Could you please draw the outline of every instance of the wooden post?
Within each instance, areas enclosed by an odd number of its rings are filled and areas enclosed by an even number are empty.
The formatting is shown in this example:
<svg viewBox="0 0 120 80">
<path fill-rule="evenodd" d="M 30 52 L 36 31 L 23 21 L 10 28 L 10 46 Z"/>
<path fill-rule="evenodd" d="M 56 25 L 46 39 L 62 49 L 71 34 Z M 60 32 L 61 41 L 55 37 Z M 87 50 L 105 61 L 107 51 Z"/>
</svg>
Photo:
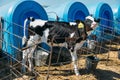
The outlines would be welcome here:
<svg viewBox="0 0 120 80">
<path fill-rule="evenodd" d="M 46 79 L 47 80 L 49 79 L 50 69 L 52 56 L 53 48 L 53 42 L 54 38 L 53 36 L 51 43 L 51 48 L 49 60 L 48 70 L 47 74 Z"/>
</svg>

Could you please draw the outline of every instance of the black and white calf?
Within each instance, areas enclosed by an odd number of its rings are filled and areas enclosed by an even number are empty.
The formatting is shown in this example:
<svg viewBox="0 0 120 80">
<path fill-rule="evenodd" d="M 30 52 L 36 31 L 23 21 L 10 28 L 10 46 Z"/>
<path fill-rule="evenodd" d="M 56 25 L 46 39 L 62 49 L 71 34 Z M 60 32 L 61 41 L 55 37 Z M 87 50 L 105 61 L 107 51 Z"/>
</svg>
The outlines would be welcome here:
<svg viewBox="0 0 120 80">
<path fill-rule="evenodd" d="M 23 49 L 22 53 L 23 52 L 22 57 L 23 59 L 22 59 L 22 62 L 24 65 L 23 65 L 22 70 L 23 72 L 26 72 L 26 69 L 25 66 L 27 62 L 28 61 L 29 64 L 29 71 L 32 71 L 32 68 L 33 68 L 33 60 L 32 59 L 33 58 L 33 54 L 37 46 L 36 45 L 33 45 L 39 42 L 41 37 L 38 34 L 36 34 L 32 31 L 32 28 L 30 28 L 31 31 L 29 31 L 29 35 L 28 38 L 26 37 L 26 24 L 27 24 L 28 19 L 25 20 L 25 22 L 24 22 L 24 33 L 23 34 L 24 34 L 23 38 L 22 38 L 22 45 L 23 47 L 30 47 L 26 49 L 25 50 Z M 28 30 L 28 29 L 27 29 Z M 32 32 L 31 32 L 32 31 Z"/>
<path fill-rule="evenodd" d="M 28 28 L 36 33 L 31 34 L 31 32 L 29 36 L 31 36 L 27 43 L 27 46 L 32 45 L 35 43 L 30 44 L 29 40 L 32 41 L 31 39 L 36 40 L 33 42 L 38 42 L 40 37 L 41 40 L 42 38 L 43 36 L 43 40 L 42 41 L 46 42 L 46 44 L 48 40 L 53 42 L 56 43 L 64 43 L 66 48 L 69 49 L 69 50 L 71 54 L 72 59 L 74 67 L 74 70 L 76 75 L 79 75 L 79 71 L 77 65 L 77 56 L 76 51 L 81 48 L 80 43 L 81 41 L 86 39 L 87 35 L 87 31 L 92 30 L 91 26 L 87 26 L 86 28 L 85 24 L 86 25 L 85 23 L 81 21 L 71 22 L 62 22 L 50 21 L 46 21 L 39 19 L 30 18 L 28 19 L 30 22 L 29 26 Z M 24 51 L 23 52 L 24 56 L 23 54 L 23 59 L 25 59 L 25 56 L 29 55 L 28 54 L 30 55 L 34 53 L 33 51 L 31 52 L 29 51 L 35 49 L 36 46 L 33 47 L 35 48 L 31 47 L 31 49 L 28 49 Z M 25 42 L 24 40 L 26 39 L 23 39 L 23 42 Z M 32 65 L 31 62 L 30 65 Z M 31 55 L 30 57 L 32 57 Z M 31 66 L 30 67 L 31 69 Z"/>
</svg>

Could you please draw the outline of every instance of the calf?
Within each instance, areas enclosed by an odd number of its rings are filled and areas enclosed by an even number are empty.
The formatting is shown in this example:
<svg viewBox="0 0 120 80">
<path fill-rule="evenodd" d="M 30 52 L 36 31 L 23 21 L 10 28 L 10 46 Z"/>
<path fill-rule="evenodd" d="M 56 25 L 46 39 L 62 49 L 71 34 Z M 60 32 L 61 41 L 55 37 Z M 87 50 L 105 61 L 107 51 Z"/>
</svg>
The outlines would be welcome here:
<svg viewBox="0 0 120 80">
<path fill-rule="evenodd" d="M 48 35 L 44 37 L 46 43 L 47 43 L 47 39 L 48 40 L 55 43 L 63 43 L 67 46 L 64 46 L 70 51 L 74 67 L 75 74 L 78 75 L 79 75 L 79 73 L 77 65 L 77 56 L 76 51 L 81 48 L 80 47 L 79 45 L 81 41 L 86 39 L 87 35 L 86 29 L 87 31 L 92 30 L 91 26 L 87 26 L 87 28 L 83 21 L 69 22 L 64 22 L 48 21 L 43 21 L 45 20 L 31 18 L 31 19 L 29 18 L 30 23 L 28 28 L 32 28 L 32 32 L 33 31 L 36 33 L 33 35 L 37 34 L 42 37 L 46 34 Z M 37 40 L 36 38 L 35 40 Z"/>
</svg>

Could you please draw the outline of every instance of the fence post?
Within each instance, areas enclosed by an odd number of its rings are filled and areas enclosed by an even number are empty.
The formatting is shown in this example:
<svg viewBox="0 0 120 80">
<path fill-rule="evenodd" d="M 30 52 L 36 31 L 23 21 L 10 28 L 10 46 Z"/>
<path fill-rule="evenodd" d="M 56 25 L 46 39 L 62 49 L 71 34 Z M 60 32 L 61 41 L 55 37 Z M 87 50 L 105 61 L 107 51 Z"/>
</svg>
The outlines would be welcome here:
<svg viewBox="0 0 120 80">
<path fill-rule="evenodd" d="M 0 17 L 0 39 L 2 39 L 2 34 L 3 22 L 2 17 Z M 0 42 L 0 50 L 2 47 L 2 42 Z"/>
</svg>

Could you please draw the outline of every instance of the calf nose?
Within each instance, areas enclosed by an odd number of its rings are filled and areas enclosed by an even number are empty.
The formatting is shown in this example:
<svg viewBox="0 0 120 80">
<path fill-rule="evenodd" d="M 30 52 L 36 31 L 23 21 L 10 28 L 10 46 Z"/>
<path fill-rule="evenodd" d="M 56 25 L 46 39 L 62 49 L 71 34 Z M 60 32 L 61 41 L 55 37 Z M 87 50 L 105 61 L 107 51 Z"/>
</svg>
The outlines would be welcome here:
<svg viewBox="0 0 120 80">
<path fill-rule="evenodd" d="M 71 47 L 70 50 L 72 53 L 74 51 L 74 47 Z"/>
<path fill-rule="evenodd" d="M 71 52 L 75 51 L 73 50 L 75 49 L 71 49 Z"/>
</svg>

